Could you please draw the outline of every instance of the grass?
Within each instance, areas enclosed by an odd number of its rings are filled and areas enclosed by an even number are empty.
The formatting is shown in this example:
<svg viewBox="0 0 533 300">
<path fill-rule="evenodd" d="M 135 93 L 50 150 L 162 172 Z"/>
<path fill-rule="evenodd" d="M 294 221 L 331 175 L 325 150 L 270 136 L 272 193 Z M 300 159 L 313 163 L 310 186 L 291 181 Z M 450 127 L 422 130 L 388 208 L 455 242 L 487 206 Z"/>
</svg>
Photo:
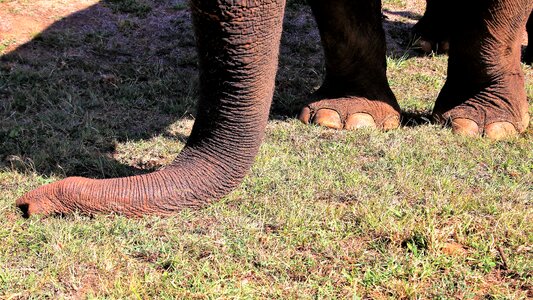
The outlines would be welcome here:
<svg viewBox="0 0 533 300">
<path fill-rule="evenodd" d="M 109 298 L 235 298 L 470 299 L 527 299 L 532 297 L 532 252 L 533 146 L 531 129 L 520 137 L 500 142 L 455 136 L 448 129 L 427 123 L 426 118 L 445 79 L 447 57 L 420 57 L 405 45 L 406 28 L 415 21 L 398 14 L 386 13 L 385 27 L 389 35 L 389 80 L 405 112 L 413 116 L 403 128 L 388 132 L 369 130 L 346 132 L 301 125 L 294 117 L 307 94 L 320 84 L 323 68 L 318 36 L 308 8 L 297 1 L 290 4 L 287 16 L 272 116 L 263 145 L 250 174 L 235 192 L 201 211 L 184 211 L 171 218 L 148 217 L 132 220 L 117 216 L 45 218 L 22 219 L 13 202 L 30 189 L 74 174 L 100 178 L 138 174 L 167 165 L 182 148 L 192 125 L 197 92 L 196 60 L 189 16 L 182 1 L 141 2 L 151 7 L 140 19 L 136 12 L 116 11 L 108 6 L 109 1 L 62 19 L 30 42 L 3 55 L 0 60 L 0 266 L 0 299 L 58 298 L 76 299 Z M 385 10 L 421 13 L 420 7 L 409 6 L 410 1 L 385 1 Z M 533 69 L 524 66 L 528 97 L 533 99 Z"/>
<path fill-rule="evenodd" d="M 3 54 L 9 46 L 17 42 L 14 40 L 0 40 L 0 54 Z"/>
<path fill-rule="evenodd" d="M 107 5 L 112 8 L 115 13 L 122 13 L 131 14 L 140 17 L 144 17 L 151 11 L 151 7 L 146 1 L 130 0 L 106 0 Z"/>
</svg>

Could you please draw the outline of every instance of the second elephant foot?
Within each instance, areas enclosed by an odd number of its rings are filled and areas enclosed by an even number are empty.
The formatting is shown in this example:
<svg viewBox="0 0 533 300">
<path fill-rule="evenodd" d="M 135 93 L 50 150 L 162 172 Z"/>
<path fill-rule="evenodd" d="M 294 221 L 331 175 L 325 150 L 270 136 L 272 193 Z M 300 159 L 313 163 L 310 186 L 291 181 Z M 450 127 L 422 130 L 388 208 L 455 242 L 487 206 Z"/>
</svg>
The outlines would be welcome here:
<svg viewBox="0 0 533 300">
<path fill-rule="evenodd" d="M 454 133 L 466 136 L 482 136 L 494 140 L 499 140 L 513 137 L 524 131 L 527 127 L 529 123 L 529 114 L 526 112 L 522 113 L 519 120 L 514 119 L 509 113 L 507 117 L 493 118 L 486 118 L 487 113 L 481 114 L 477 113 L 471 106 L 461 105 L 444 113 L 434 112 L 434 118 L 438 123 L 450 125 Z"/>
<path fill-rule="evenodd" d="M 346 98 L 330 99 L 317 101 L 307 105 L 301 111 L 299 118 L 304 124 L 314 124 L 335 129 L 345 129 L 349 130 L 367 127 L 388 130 L 397 128 L 400 124 L 400 115 L 399 108 L 396 104 L 391 105 L 386 102 L 357 97 L 348 97 Z"/>
</svg>

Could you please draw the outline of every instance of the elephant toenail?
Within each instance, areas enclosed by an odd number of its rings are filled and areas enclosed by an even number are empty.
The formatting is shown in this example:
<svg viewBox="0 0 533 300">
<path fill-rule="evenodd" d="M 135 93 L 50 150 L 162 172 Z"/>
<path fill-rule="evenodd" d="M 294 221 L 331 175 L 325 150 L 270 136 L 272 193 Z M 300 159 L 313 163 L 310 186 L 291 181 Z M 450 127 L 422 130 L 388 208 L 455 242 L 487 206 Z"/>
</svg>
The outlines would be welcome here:
<svg viewBox="0 0 533 300">
<path fill-rule="evenodd" d="M 426 53 L 431 53 L 432 51 L 432 46 L 431 42 L 421 39 L 420 39 L 418 43 L 422 51 Z"/>
<path fill-rule="evenodd" d="M 365 113 L 357 113 L 349 115 L 346 121 L 345 129 L 349 130 L 361 128 L 366 127 L 376 127 L 376 124 L 373 117 L 369 114 Z"/>
<path fill-rule="evenodd" d="M 335 110 L 327 109 L 321 109 L 316 112 L 316 113 L 313 119 L 313 123 L 322 126 L 335 129 L 342 129 L 342 123 L 341 119 L 339 115 Z"/>
<path fill-rule="evenodd" d="M 305 124 L 309 124 L 311 113 L 311 111 L 309 107 L 304 107 L 301 111 L 299 115 L 298 119 Z"/>
<path fill-rule="evenodd" d="M 390 115 L 392 116 L 387 116 L 383 122 L 383 126 L 382 126 L 384 130 L 390 130 L 398 128 L 400 125 L 400 117 L 396 115 Z"/>
<path fill-rule="evenodd" d="M 485 136 L 490 139 L 495 140 L 499 140 L 511 137 L 516 136 L 518 133 L 514 126 L 511 123 L 507 122 L 497 122 L 489 124 L 485 128 Z"/>
<path fill-rule="evenodd" d="M 478 136 L 479 134 L 479 127 L 476 122 L 472 120 L 464 118 L 457 118 L 452 121 L 452 131 L 457 134 L 468 136 Z"/>
<path fill-rule="evenodd" d="M 449 51 L 450 46 L 448 41 L 443 41 L 445 42 L 440 42 L 439 45 L 439 52 L 444 53 L 448 53 Z"/>
</svg>

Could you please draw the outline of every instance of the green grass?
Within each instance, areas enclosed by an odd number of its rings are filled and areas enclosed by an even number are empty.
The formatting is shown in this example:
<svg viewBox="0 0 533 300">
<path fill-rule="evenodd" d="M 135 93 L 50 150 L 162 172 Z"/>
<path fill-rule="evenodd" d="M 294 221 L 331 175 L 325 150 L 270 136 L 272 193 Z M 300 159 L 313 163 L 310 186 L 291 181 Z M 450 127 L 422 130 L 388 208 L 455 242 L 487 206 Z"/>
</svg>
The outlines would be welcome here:
<svg viewBox="0 0 533 300">
<path fill-rule="evenodd" d="M 531 129 L 519 137 L 500 142 L 454 136 L 448 129 L 424 122 L 445 79 L 446 57 L 417 57 L 394 38 L 388 61 L 390 83 L 406 113 L 419 116 L 397 131 L 381 132 L 374 130 L 336 131 L 300 124 L 294 117 L 306 95 L 320 84 L 323 68 L 318 36 L 308 9 L 294 1 L 287 16 L 272 116 L 263 145 L 253 167 L 243 184 L 228 196 L 203 210 L 182 212 L 171 218 L 128 219 L 118 216 L 78 216 L 22 219 L 14 204 L 17 197 L 38 186 L 75 174 L 100 178 L 136 174 L 166 166 L 183 146 L 193 122 L 194 104 L 198 95 L 194 44 L 187 10 L 177 9 L 184 1 L 152 4 L 144 17 L 112 13 L 83 26 L 53 26 L 26 46 L 3 55 L 0 64 L 0 270 L 0 299 L 53 298 L 202 299 L 206 298 L 351 299 L 526 299 L 531 297 L 532 282 L 533 210 L 533 142 Z M 528 97 L 533 99 L 533 69 L 524 66 Z M 388 1 L 386 5 L 412 10 L 400 1 Z M 157 14 L 163 11 L 175 14 L 171 19 Z M 152 29 L 155 19 L 162 27 Z"/>
<path fill-rule="evenodd" d="M 11 45 L 16 43 L 16 41 L 14 40 L 4 40 L 0 39 L 0 54 L 1 54 L 5 53 L 7 48 Z"/>
</svg>

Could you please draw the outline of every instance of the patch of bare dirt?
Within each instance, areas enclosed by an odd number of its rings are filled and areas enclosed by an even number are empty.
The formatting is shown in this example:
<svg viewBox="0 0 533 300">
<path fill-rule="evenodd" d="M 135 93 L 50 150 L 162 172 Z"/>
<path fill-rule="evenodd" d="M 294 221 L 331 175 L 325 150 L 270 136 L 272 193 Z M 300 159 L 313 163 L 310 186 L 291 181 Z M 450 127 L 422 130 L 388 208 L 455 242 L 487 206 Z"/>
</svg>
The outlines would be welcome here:
<svg viewBox="0 0 533 300">
<path fill-rule="evenodd" d="M 514 278 L 508 274 L 503 270 L 494 270 L 481 278 L 470 279 L 474 282 L 469 282 L 469 285 L 474 285 L 478 288 L 474 291 L 475 295 L 473 298 L 469 295 L 459 294 L 455 295 L 457 299 L 474 299 L 478 300 L 485 299 L 493 299 L 495 294 L 505 294 L 512 290 L 512 294 L 511 298 L 516 299 L 531 299 L 533 296 L 533 291 L 532 286 L 520 280 Z"/>
<path fill-rule="evenodd" d="M 449 256 L 466 256 L 468 252 L 466 248 L 462 245 L 458 243 L 454 242 L 447 242 L 442 246 L 441 251 L 445 254 Z"/>
<path fill-rule="evenodd" d="M 5 50 L 9 51 L 29 41 L 35 36 L 60 19 L 78 11 L 85 9 L 99 2 L 98 0 L 77 0 L 69 1 L 36 0 L 32 1 L 9 1 L 0 3 L 0 45 L 4 44 Z"/>
</svg>

